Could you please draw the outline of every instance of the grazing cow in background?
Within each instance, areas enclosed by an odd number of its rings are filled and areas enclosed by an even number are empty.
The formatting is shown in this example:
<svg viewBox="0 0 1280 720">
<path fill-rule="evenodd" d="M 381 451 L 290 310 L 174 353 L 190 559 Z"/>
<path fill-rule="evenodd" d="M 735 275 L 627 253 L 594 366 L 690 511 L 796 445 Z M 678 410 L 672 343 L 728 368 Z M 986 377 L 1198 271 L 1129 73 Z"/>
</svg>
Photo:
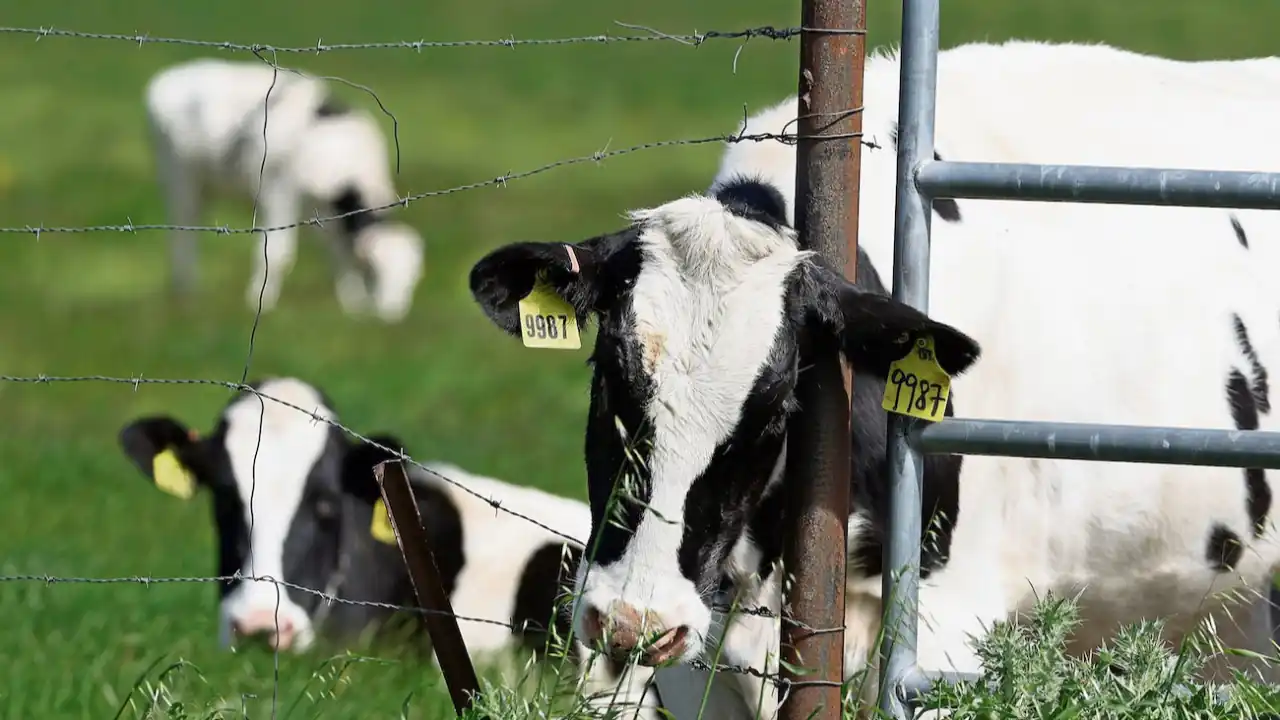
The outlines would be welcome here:
<svg viewBox="0 0 1280 720">
<path fill-rule="evenodd" d="M 356 315 L 370 309 L 386 322 L 400 321 L 408 311 L 423 268 L 423 241 L 414 228 L 391 219 L 386 210 L 347 214 L 394 204 L 398 199 L 388 166 L 388 147 L 375 117 L 367 111 L 350 108 L 335 99 L 323 81 L 257 62 L 198 59 L 173 65 L 157 73 L 146 86 L 146 106 L 159 176 L 164 188 L 171 223 L 181 226 L 197 226 L 205 199 L 214 191 L 257 197 L 257 225 L 276 229 L 264 233 L 255 254 L 255 273 L 245 292 L 249 308 L 273 309 L 295 258 L 297 227 L 287 227 L 314 217 L 304 204 L 315 203 L 314 216 L 346 215 L 323 224 L 334 264 L 337 297 L 345 312 Z M 194 282 L 195 235 L 179 229 L 171 239 L 176 284 L 180 289 Z"/>
<path fill-rule="evenodd" d="M 578 634 L 597 643 L 607 631 L 613 653 L 634 652 L 646 632 L 659 638 L 640 654 L 643 663 L 688 662 L 701 654 L 714 630 L 711 600 L 724 580 L 777 608 L 787 430 L 798 375 L 819 349 L 837 345 L 854 368 L 846 649 L 847 676 L 868 668 L 879 634 L 881 575 L 887 508 L 885 379 L 889 366 L 924 336 L 932 336 L 937 362 L 954 378 L 947 416 L 1275 430 L 1265 378 L 1280 359 L 1280 291 L 1237 239 L 1229 213 L 1219 210 L 1081 206 L 1052 223 L 986 206 L 934 225 L 930 318 L 889 298 L 876 267 L 892 241 L 892 225 L 863 225 L 856 282 L 850 283 L 810 252 L 788 223 L 785 191 L 763 173 L 722 177 L 709 192 L 630 213 L 629 227 L 575 243 L 521 242 L 499 247 L 474 265 L 469 282 L 475 299 L 491 322 L 512 335 L 520 333 L 517 305 L 540 275 L 574 309 L 579 322 L 598 321 L 584 450 L 597 556 L 579 570 Z M 1266 653 L 1270 638 L 1265 590 L 1280 553 L 1272 528 L 1271 480 L 1264 470 L 930 455 L 923 466 L 924 547 L 920 598 L 919 661 L 926 670 L 979 671 L 969 638 L 1026 609 L 1045 591 L 1079 596 L 1083 622 L 1073 639 L 1073 651 L 1091 650 L 1123 623 L 1161 616 L 1173 641 L 1212 616 L 1222 645 Z M 892 198 L 895 158 L 871 152 L 863 168 L 863 197 Z M 630 499 L 621 499 L 620 519 L 605 518 L 606 502 L 621 471 L 635 476 Z M 1252 659 L 1218 654 L 1204 670 L 1212 680 L 1253 665 Z M 1243 608 L 1231 605 L 1232 590 L 1245 595 Z M 624 441 L 640 461 L 628 463 Z"/>
<path fill-rule="evenodd" d="M 201 437 L 171 416 L 147 416 L 126 424 L 119 436 L 125 455 L 162 490 L 188 500 L 201 487 L 210 493 L 217 539 L 219 576 L 270 577 L 298 588 L 247 579 L 222 582 L 219 618 L 220 640 L 227 646 L 238 637 L 261 635 L 277 650 L 306 651 L 319 638 L 344 643 L 381 626 L 392 614 L 387 608 L 326 602 L 317 592 L 345 600 L 409 607 L 417 605 L 399 549 L 374 541 L 370 533 L 374 501 L 379 497 L 372 467 L 393 456 L 367 443 L 349 443 L 342 431 L 282 403 L 305 409 L 330 422 L 338 420 L 332 404 L 322 391 L 297 378 L 274 378 L 252 385 L 265 399 L 243 391 L 230 400 L 209 436 Z M 455 480 L 510 509 L 538 518 L 570 537 L 584 537 L 590 530 L 590 511 L 584 503 L 474 475 L 452 465 L 436 463 L 433 474 L 411 466 L 420 515 L 432 537 L 444 586 L 458 614 L 497 622 L 459 622 L 468 650 L 479 657 L 505 650 L 516 641 L 545 648 L 546 633 L 537 632 L 555 618 L 561 637 L 568 636 L 567 613 L 557 614 L 557 598 L 572 585 L 559 579 L 562 565 L 573 571 L 582 553 L 581 546 L 500 510 L 440 478 Z M 641 707 L 639 720 L 650 720 L 657 698 L 650 686 L 650 668 L 623 668 L 608 658 L 595 658 L 586 670 L 585 691 Z M 405 445 L 392 435 L 374 435 L 377 443 L 403 452 Z M 587 659 L 584 646 L 572 645 L 571 658 L 580 663 Z"/>
<path fill-rule="evenodd" d="M 934 158 L 960 161 L 1164 167 L 1247 171 L 1280 169 L 1280 151 L 1271 154 L 1272 119 L 1280 110 L 1272 89 L 1280 78 L 1280 60 L 1274 57 L 1187 61 L 1140 53 L 1099 43 L 1064 43 L 1011 40 L 999 43 L 975 42 L 939 52 Z M 863 182 L 859 237 L 879 268 L 892 266 L 893 177 L 896 161 L 899 68 L 897 52 L 881 50 L 868 57 L 864 83 L 864 133 L 871 146 L 863 151 L 863 177 L 878 176 L 874 183 Z M 787 222 L 794 222 L 795 144 L 767 140 L 729 144 L 724 151 L 715 184 L 745 174 L 769 178 L 785 195 Z M 1233 209 L 1228 218 L 1236 241 L 1264 264 L 1280 250 L 1274 211 Z M 1023 212 L 1044 222 L 1057 222 L 1051 216 L 1078 214 L 1078 205 L 1050 202 L 965 199 L 963 203 L 969 210 L 986 209 L 1005 215 Z M 737 130 L 745 135 L 794 133 L 798 104 L 793 96 L 748 118 Z M 935 219 L 944 223 L 961 222 L 962 214 L 956 199 L 935 200 Z M 1280 589 L 1269 589 L 1274 640 L 1280 642 Z M 1153 253 L 1165 245 L 1168 238 L 1151 238 Z"/>
</svg>

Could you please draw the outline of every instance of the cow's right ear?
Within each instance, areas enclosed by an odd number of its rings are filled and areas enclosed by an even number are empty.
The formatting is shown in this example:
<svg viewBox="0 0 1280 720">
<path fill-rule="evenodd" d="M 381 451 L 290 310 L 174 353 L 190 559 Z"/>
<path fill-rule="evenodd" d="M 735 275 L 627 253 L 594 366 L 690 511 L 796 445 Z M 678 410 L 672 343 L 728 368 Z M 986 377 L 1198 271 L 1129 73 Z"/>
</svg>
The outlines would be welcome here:
<svg viewBox="0 0 1280 720">
<path fill-rule="evenodd" d="M 601 310 L 603 303 L 616 294 L 620 268 L 612 267 L 611 261 L 639 235 L 634 227 L 619 232 L 599 236 L 574 244 L 542 242 L 523 242 L 506 245 L 492 251 L 477 262 L 470 271 L 469 286 L 474 299 L 493 323 L 512 336 L 520 336 L 519 302 L 530 294 L 539 280 L 573 308 L 579 326 L 585 326 L 591 315 Z"/>
<path fill-rule="evenodd" d="M 125 454 L 139 471 L 147 477 L 162 491 L 184 500 L 191 499 L 200 483 L 200 474 L 195 470 L 200 443 L 196 433 L 177 421 L 167 416 L 143 417 L 130 423 L 121 429 L 118 440 Z"/>
</svg>

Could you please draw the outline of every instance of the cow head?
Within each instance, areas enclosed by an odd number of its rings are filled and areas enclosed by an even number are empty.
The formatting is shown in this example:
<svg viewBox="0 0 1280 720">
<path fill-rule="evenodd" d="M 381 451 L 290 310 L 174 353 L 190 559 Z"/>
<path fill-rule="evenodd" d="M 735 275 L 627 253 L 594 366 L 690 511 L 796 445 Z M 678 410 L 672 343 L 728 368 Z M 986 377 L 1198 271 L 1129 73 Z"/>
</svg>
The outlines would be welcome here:
<svg viewBox="0 0 1280 720">
<path fill-rule="evenodd" d="M 119 441 L 127 458 L 160 489 L 187 500 L 200 490 L 210 495 L 218 547 L 219 577 L 269 578 L 316 591 L 325 592 L 338 562 L 340 527 L 343 505 L 341 475 L 346 443 L 341 431 L 296 409 L 242 391 L 224 408 L 211 434 L 201 437 L 170 416 L 148 416 L 133 421 L 120 430 Z M 220 583 L 220 638 L 225 646 L 236 636 L 264 635 L 276 649 L 305 649 L 315 640 L 311 616 L 322 600 L 316 594 L 264 580 L 226 579 Z M 255 385 L 260 393 L 332 421 L 334 414 L 322 393 L 298 379 L 278 378 Z"/>
<path fill-rule="evenodd" d="M 640 662 L 686 661 L 700 654 L 711 625 L 710 601 L 727 569 L 731 552 L 768 484 L 780 478 L 788 417 L 796 408 L 794 387 L 814 348 L 838 346 L 857 372 L 884 378 L 891 363 L 905 355 L 918 335 L 932 335 L 939 365 L 953 375 L 970 367 L 980 350 L 968 336 L 884 295 L 853 284 L 801 245 L 786 222 L 783 196 L 777 188 L 755 179 L 736 177 L 709 194 L 684 197 L 655 208 L 631 212 L 628 228 L 575 243 L 521 242 L 498 248 L 474 265 L 469 279 L 473 296 L 491 321 L 513 336 L 522 331 L 517 305 L 540 278 L 573 307 L 580 325 L 593 318 L 598 322 L 585 444 L 594 556 L 579 569 L 577 633 L 596 643 L 608 629 L 613 653 L 634 651 L 643 636 L 656 637 Z"/>
</svg>

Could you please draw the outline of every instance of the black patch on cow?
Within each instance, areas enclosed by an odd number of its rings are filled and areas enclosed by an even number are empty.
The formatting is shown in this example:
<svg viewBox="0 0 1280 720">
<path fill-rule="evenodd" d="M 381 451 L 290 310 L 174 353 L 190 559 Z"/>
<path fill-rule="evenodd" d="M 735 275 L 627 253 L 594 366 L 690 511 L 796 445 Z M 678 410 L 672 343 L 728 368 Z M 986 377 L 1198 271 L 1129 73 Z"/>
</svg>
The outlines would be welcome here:
<svg viewBox="0 0 1280 720">
<path fill-rule="evenodd" d="M 1243 374 L 1237 369 L 1233 368 L 1229 374 L 1226 386 L 1227 398 L 1236 428 L 1242 430 L 1257 430 L 1259 426 L 1259 416 L 1257 404 L 1253 392 Z M 1244 469 L 1247 494 L 1247 510 L 1253 526 L 1254 537 L 1260 537 L 1265 528 L 1265 522 L 1272 502 L 1271 491 L 1266 481 L 1264 470 L 1257 468 Z"/>
<path fill-rule="evenodd" d="M 466 531 L 460 512 L 447 491 L 433 484 L 414 483 L 414 492 L 423 526 L 430 534 L 434 561 L 439 573 L 442 587 L 446 594 L 452 595 L 456 588 L 458 578 L 466 564 L 464 545 Z"/>
<path fill-rule="evenodd" d="M 202 444 L 204 457 L 197 461 L 203 464 L 203 468 L 194 465 L 188 457 L 181 457 L 182 461 L 195 472 L 206 477 L 210 488 L 211 506 L 217 545 L 217 575 L 223 579 L 218 582 L 220 597 L 225 598 L 240 584 L 239 579 L 228 579 L 240 570 L 249 552 L 249 527 L 246 518 L 245 505 L 231 471 L 230 457 L 225 448 L 225 438 L 229 428 L 225 419 L 220 419 L 212 434 L 206 436 Z"/>
<path fill-rule="evenodd" d="M 955 199 L 947 198 L 933 200 L 933 210 L 945 221 L 953 223 L 961 222 L 962 218 L 958 203 Z M 898 145 L 898 129 L 895 122 L 890 129 L 891 145 L 896 153 Z M 935 162 L 944 160 L 935 148 L 933 155 Z"/>
<path fill-rule="evenodd" d="M 761 223 L 776 231 L 787 227 L 785 198 L 775 185 L 746 177 L 738 176 L 730 179 L 716 189 L 714 198 L 733 214 Z"/>
<path fill-rule="evenodd" d="M 341 430 L 330 426 L 326 446 L 310 470 L 297 510 L 289 526 L 283 547 L 283 565 L 287 577 L 291 583 L 320 592 L 324 591 L 334 569 L 338 565 L 342 515 L 341 476 L 343 459 L 347 448 L 346 438 Z M 319 596 L 301 589 L 289 587 L 288 592 L 290 599 L 310 615 L 323 600 Z"/>
<path fill-rule="evenodd" d="M 1240 221 L 1236 215 L 1233 212 L 1230 216 L 1231 225 L 1237 240 L 1243 248 L 1248 249 L 1249 245 L 1248 239 Z"/>
<path fill-rule="evenodd" d="M 542 545 L 529 556 L 521 573 L 516 590 L 511 621 L 513 630 L 530 649 L 542 652 L 550 638 L 547 629 L 551 623 L 561 639 L 567 639 L 571 625 L 571 610 L 567 594 L 571 589 L 575 572 L 582 555 L 582 549 L 569 543 L 549 542 Z"/>
<path fill-rule="evenodd" d="M 634 332 L 634 318 L 631 306 L 631 289 L 640 271 L 642 260 L 634 229 L 618 237 L 626 241 L 610 252 L 604 265 L 595 271 L 598 298 L 614 298 L 610 303 L 593 300 L 599 323 L 595 345 L 587 362 L 593 369 L 584 450 L 588 476 L 588 495 L 593 519 L 592 538 L 587 545 L 595 550 L 591 562 L 607 564 L 620 558 L 644 511 L 644 500 L 650 496 L 651 488 L 648 466 L 650 429 L 645 412 L 654 390 L 643 367 L 642 350 Z M 625 430 L 625 440 L 619 431 L 619 424 Z"/>
<path fill-rule="evenodd" d="M 378 223 L 381 218 L 379 211 L 369 210 L 364 201 L 363 197 L 357 189 L 348 186 L 338 193 L 331 203 L 334 214 L 340 216 L 338 220 L 342 232 L 348 239 L 353 238 L 364 229 Z"/>
<path fill-rule="evenodd" d="M 1243 553 L 1243 544 L 1239 536 L 1221 523 L 1215 523 L 1210 532 L 1206 548 L 1206 558 L 1212 568 L 1219 572 L 1230 572 L 1238 565 Z"/>
<path fill-rule="evenodd" d="M 786 418 L 794 408 L 794 382 L 798 351 L 794 344 L 781 339 L 788 336 L 779 332 L 779 338 L 743 406 L 738 423 L 730 437 L 717 447 L 709 464 L 693 482 L 685 499 L 684 518 L 665 518 L 670 522 L 684 522 L 684 530 L 677 557 L 682 575 L 694 583 L 701 594 L 708 596 L 717 589 L 717 585 L 704 585 L 709 582 L 718 583 L 723 562 L 736 538 L 742 533 L 765 488 L 764 480 L 753 483 L 744 482 L 745 478 L 760 478 L 762 470 L 772 469 L 781 452 L 786 435 Z M 707 543 L 708 538 L 718 538 L 720 543 Z"/>
<path fill-rule="evenodd" d="M 351 111 L 351 107 L 342 101 L 332 95 L 327 94 L 315 110 L 315 117 L 319 119 L 329 118 L 349 114 Z"/>
<path fill-rule="evenodd" d="M 1244 355 L 1250 362 L 1253 377 L 1250 389 L 1255 401 L 1259 413 L 1263 415 L 1269 414 L 1271 408 L 1269 400 L 1269 377 L 1266 369 L 1261 363 L 1256 351 L 1252 345 L 1245 325 L 1238 315 L 1233 314 L 1232 317 L 1234 329 L 1238 345 Z"/>
<path fill-rule="evenodd" d="M 601 324 L 591 362 L 594 366 L 591 388 L 591 400 L 585 436 L 585 453 L 589 476 L 588 492 L 593 521 L 593 538 L 588 546 L 594 549 L 593 563 L 607 564 L 616 561 L 622 556 L 632 534 L 642 518 L 646 501 L 651 495 L 651 479 L 648 472 L 649 443 L 651 434 L 644 411 L 653 390 L 641 368 L 640 351 L 633 335 L 614 322 Z M 628 435 L 624 440 L 618 429 L 619 423 Z M 609 358 L 602 362 L 596 358 Z"/>
<path fill-rule="evenodd" d="M 848 570 L 851 577 L 874 577 L 882 572 L 884 547 L 888 537 L 887 526 L 889 490 L 886 439 L 887 416 L 881 405 L 885 382 L 867 374 L 858 374 L 854 377 L 851 425 L 851 446 L 850 513 L 863 516 L 868 521 L 858 537 L 852 539 L 853 550 Z M 959 480 L 963 459 L 960 455 L 925 454 L 923 458 L 921 576 L 926 577 L 947 563 L 959 512 Z M 761 552 L 760 576 L 766 578 L 774 561 L 782 556 L 785 528 L 789 527 L 785 499 L 786 481 L 772 487 L 761 500 L 747 526 L 748 537 Z M 867 291 L 888 296 L 888 292 L 866 253 L 859 247 L 855 285 Z M 955 394 L 953 390 L 945 409 L 946 416 L 955 417 Z"/>
</svg>

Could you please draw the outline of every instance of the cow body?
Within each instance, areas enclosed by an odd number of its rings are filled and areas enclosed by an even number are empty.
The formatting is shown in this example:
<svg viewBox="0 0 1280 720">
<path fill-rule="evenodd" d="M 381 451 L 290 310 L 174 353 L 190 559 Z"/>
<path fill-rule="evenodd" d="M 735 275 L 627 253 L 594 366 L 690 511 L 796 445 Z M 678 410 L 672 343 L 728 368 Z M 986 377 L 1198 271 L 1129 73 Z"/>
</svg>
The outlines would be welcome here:
<svg viewBox="0 0 1280 720">
<path fill-rule="evenodd" d="M 587 319 L 599 321 L 585 453 L 595 533 L 604 551 L 580 575 L 580 633 L 624 653 L 641 647 L 639 625 L 660 637 L 641 657 L 647 662 L 697 657 L 720 631 L 710 603 L 721 580 L 777 610 L 776 562 L 781 554 L 786 420 L 795 408 L 793 385 L 808 352 L 835 352 L 817 341 L 832 330 L 855 371 L 845 673 L 862 671 L 878 641 L 888 488 L 885 457 L 884 360 L 900 334 L 929 331 L 954 366 L 949 416 L 1239 429 L 1275 429 L 1267 376 L 1280 360 L 1280 300 L 1258 239 L 1280 231 L 1269 215 L 1202 209 L 936 201 L 934 207 L 929 323 L 911 319 L 895 303 L 871 304 L 889 292 L 876 270 L 892 267 L 897 61 L 881 57 L 867 64 L 865 133 L 885 146 L 863 152 L 858 291 L 824 291 L 840 282 L 813 276 L 804 240 L 792 234 L 795 151 L 777 142 L 732 145 L 709 193 L 634 213 L 627 229 L 576 243 L 521 243 L 497 249 L 474 266 L 471 281 L 476 300 L 495 324 L 511 333 L 513 307 L 539 272 Z M 1161 616 L 1173 641 L 1212 617 L 1222 646 L 1268 652 L 1266 588 L 1278 559 L 1269 471 L 991 457 L 926 456 L 919 659 L 923 669 L 978 671 L 968 637 L 1027 608 L 1046 591 L 1079 596 L 1084 622 L 1072 640 L 1075 652 L 1093 647 L 1124 623 Z M 999 137 L 1003 123 L 977 117 L 972 128 L 959 120 L 966 108 L 947 87 L 955 67 L 940 58 L 938 153 L 947 159 L 1080 162 L 1075 155 L 1004 158 L 982 151 L 981 138 Z M 746 121 L 745 133 L 780 132 L 795 115 L 794 99 Z M 642 503 L 624 504 L 621 524 L 605 520 L 605 499 L 621 471 Z M 605 420 L 647 440 L 641 469 L 631 471 Z M 1218 654 L 1205 674 L 1219 680 L 1252 661 Z M 734 650 L 749 665 L 763 659 L 770 630 Z M 973 106 L 999 107 L 988 88 L 967 97 Z M 1028 60 L 1045 93 L 1058 88 Z M 1248 61 L 1241 72 L 1264 72 L 1269 61 Z M 1016 73 L 1016 47 L 998 67 Z M 1106 163 L 1140 162 L 1138 151 Z M 969 87 L 986 78 L 974 66 Z M 1206 156 L 1202 166 L 1232 166 Z M 1053 127 L 1071 128 L 1068 114 Z"/>
<path fill-rule="evenodd" d="M 206 198 L 215 193 L 254 198 L 257 225 L 267 227 L 255 254 L 255 275 L 245 291 L 250 308 L 273 309 L 296 253 L 297 223 L 316 217 L 346 215 L 323 224 L 335 270 L 337 298 L 349 314 L 371 309 L 386 321 L 399 320 L 407 313 L 422 267 L 422 240 L 410 226 L 391 220 L 384 210 L 347 214 L 392 205 L 398 198 L 389 172 L 386 142 L 373 115 L 338 103 L 322 81 L 254 62 L 199 59 L 174 65 L 156 74 L 145 89 L 154 152 L 171 219 L 176 226 L 196 226 Z M 194 272 L 194 238 L 188 230 L 176 230 L 172 238 L 176 278 L 180 286 L 191 283 Z"/>
<path fill-rule="evenodd" d="M 946 198 L 934 202 L 930 314 L 972 332 L 989 351 L 986 359 L 956 383 L 965 417 L 1272 430 L 1268 382 L 1276 300 L 1266 285 L 1280 223 L 1274 212 L 1095 205 Z M 1270 121 L 1280 110 L 1270 90 L 1280 78 L 1277 58 L 1186 62 L 1096 45 L 1012 41 L 962 45 L 939 53 L 935 158 L 966 161 L 1124 165 L 1250 171 L 1280 166 L 1280 155 L 1267 141 Z M 1203 616 L 1227 611 L 1202 598 L 1210 590 L 1243 589 L 1247 606 L 1215 619 L 1223 643 L 1267 652 L 1264 576 L 1272 572 L 1269 529 L 1242 551 L 1258 560 L 1237 579 L 1205 578 L 1194 561 L 1174 571 L 1179 547 L 1189 554 L 1197 536 L 1207 538 L 1204 556 L 1222 558 L 1230 536 L 1250 527 L 1270 527 L 1270 472 L 965 457 L 964 465 L 990 465 L 992 477 L 1039 478 L 1053 494 L 1038 505 L 1047 513 L 1067 508 L 1117 508 L 1114 512 L 1075 516 L 1088 531 L 1065 544 L 1060 533 L 1013 526 L 1002 537 L 1040 537 L 1051 549 L 1032 563 L 1052 566 L 1036 589 L 1093 587 L 1081 597 L 1086 622 L 1075 638 L 1075 650 L 1101 642 L 1118 623 L 1153 617 L 1171 618 L 1173 639 Z M 892 267 L 899 67 L 895 53 L 870 57 L 866 70 L 863 162 L 859 242 L 878 268 Z M 788 221 L 794 214 L 795 146 L 768 141 L 727 146 L 713 187 L 743 175 L 769 178 L 785 195 Z M 1051 355 L 1056 379 L 1102 365 L 1115 374 L 1111 387 L 1054 381 L 1043 391 L 1009 384 L 1028 363 L 1042 363 Z M 739 129 L 746 133 L 783 133 L 798 112 L 794 96 L 749 118 Z M 1153 568 L 1146 584 L 1118 571 L 1129 561 Z M 1248 520 L 1226 533 L 1216 522 L 1243 506 Z M 1004 355 L 1021 343 L 1027 351 L 992 370 L 993 342 Z M 850 612 L 869 619 L 877 610 L 850 595 Z M 964 490 L 959 505 L 978 505 L 983 494 Z M 850 638 L 852 656 L 873 642 Z M 1204 379 L 1193 391 L 1182 378 L 1193 374 Z M 1179 345 L 1196 347 L 1199 358 L 1188 358 Z M 1036 301 L 1015 314 L 1004 306 Z M 878 545 L 861 553 L 873 565 Z M 1147 363 L 1170 375 L 1143 373 Z M 1153 397 L 1171 386 L 1177 393 L 1162 399 Z M 878 596 L 878 579 L 863 586 Z M 995 396 L 982 388 L 1008 388 Z M 1095 566 L 1110 557 L 1114 568 Z"/>
</svg>

